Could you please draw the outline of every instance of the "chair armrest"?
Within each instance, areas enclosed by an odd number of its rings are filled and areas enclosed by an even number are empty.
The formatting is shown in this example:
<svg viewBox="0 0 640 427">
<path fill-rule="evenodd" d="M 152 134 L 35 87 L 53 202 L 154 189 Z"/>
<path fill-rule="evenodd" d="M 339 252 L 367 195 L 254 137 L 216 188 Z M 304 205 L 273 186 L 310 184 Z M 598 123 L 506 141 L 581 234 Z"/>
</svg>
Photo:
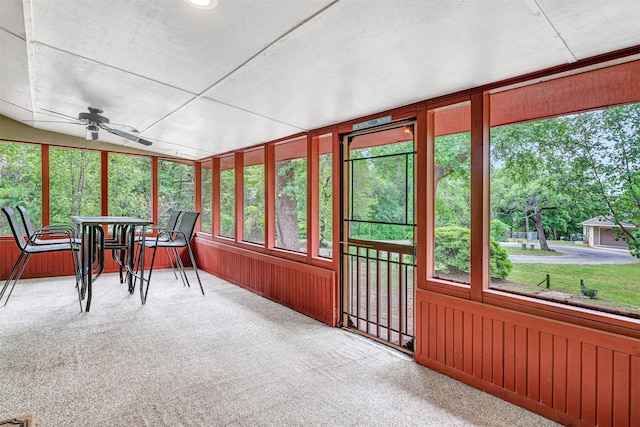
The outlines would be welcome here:
<svg viewBox="0 0 640 427">
<path fill-rule="evenodd" d="M 29 235 L 28 244 L 37 246 L 41 246 L 47 244 L 39 242 L 44 236 L 45 240 L 68 240 L 70 244 L 74 242 L 75 237 L 75 233 L 71 227 L 61 226 L 46 226 L 42 228 L 35 231 L 31 237 Z M 47 239 L 47 237 L 53 237 L 55 236 L 59 236 L 54 239 Z"/>
</svg>

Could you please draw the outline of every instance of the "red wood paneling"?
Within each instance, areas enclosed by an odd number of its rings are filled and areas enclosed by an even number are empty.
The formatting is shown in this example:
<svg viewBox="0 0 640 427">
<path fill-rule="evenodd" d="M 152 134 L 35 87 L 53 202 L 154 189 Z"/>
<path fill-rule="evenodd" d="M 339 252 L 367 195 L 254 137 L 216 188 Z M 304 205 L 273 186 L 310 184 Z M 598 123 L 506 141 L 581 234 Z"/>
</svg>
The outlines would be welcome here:
<svg viewBox="0 0 640 427">
<path fill-rule="evenodd" d="M 631 379 L 630 386 L 630 394 L 629 401 L 632 402 L 630 410 L 630 421 L 628 425 L 640 425 L 640 404 L 637 402 L 640 402 L 640 381 L 637 379 L 640 378 L 640 354 L 636 354 L 631 357 L 630 365 L 630 373 L 629 378 Z"/>
<path fill-rule="evenodd" d="M 208 272 L 327 324 L 333 326 L 337 324 L 339 308 L 334 306 L 336 283 L 335 275 L 332 270 L 297 262 L 218 243 L 208 239 L 195 237 L 194 244 L 198 266 Z"/>
<path fill-rule="evenodd" d="M 640 340 L 551 320 L 423 290 L 416 290 L 416 328 L 421 331 L 420 340 L 429 343 L 428 347 L 416 346 L 416 360 L 420 363 L 564 424 L 581 425 L 640 425 Z M 447 356 L 450 348 L 455 352 L 452 357 Z"/>
<path fill-rule="evenodd" d="M 540 386 L 540 401 L 545 405 L 552 406 L 553 402 L 553 360 L 555 348 L 553 344 L 554 336 L 549 333 L 542 332 L 540 335 Z"/>
<path fill-rule="evenodd" d="M 507 323 L 504 328 L 503 366 L 503 386 L 507 391 L 515 392 L 515 338 L 515 325 Z"/>
<path fill-rule="evenodd" d="M 599 346 L 597 349 L 597 369 L 596 373 L 597 395 L 597 404 L 596 409 L 598 425 L 612 425 L 613 391 L 613 351 Z"/>
<path fill-rule="evenodd" d="M 50 253 L 35 254 L 31 257 L 23 273 L 22 278 L 36 278 L 62 276 L 70 276 L 74 275 L 72 260 L 70 252 L 54 252 Z M 6 280 L 20 253 L 13 238 L 9 239 L 4 237 L 0 239 L 0 280 Z M 113 260 L 109 251 L 105 256 L 105 273 L 118 272 L 118 266 Z M 154 268 L 165 268 L 169 267 L 169 263 L 165 253 L 162 249 L 156 257 Z M 183 256 L 183 260 L 189 265 L 188 258 Z"/>
<path fill-rule="evenodd" d="M 634 61 L 628 63 L 579 74 L 492 94 L 491 99 L 491 126 L 495 126 L 561 115 L 600 108 L 607 106 L 636 102 L 640 101 L 640 61 Z"/>
<path fill-rule="evenodd" d="M 553 374 L 553 399 L 552 406 L 563 412 L 566 411 L 567 383 L 566 384 L 567 372 L 567 338 L 559 336 L 554 336 L 554 347 L 553 360 L 550 362 L 553 367 L 552 376 Z"/>
<path fill-rule="evenodd" d="M 613 426 L 629 426 L 630 400 L 630 357 L 627 353 L 614 352 L 613 367 L 613 378 L 615 378 L 613 385 Z"/>
</svg>

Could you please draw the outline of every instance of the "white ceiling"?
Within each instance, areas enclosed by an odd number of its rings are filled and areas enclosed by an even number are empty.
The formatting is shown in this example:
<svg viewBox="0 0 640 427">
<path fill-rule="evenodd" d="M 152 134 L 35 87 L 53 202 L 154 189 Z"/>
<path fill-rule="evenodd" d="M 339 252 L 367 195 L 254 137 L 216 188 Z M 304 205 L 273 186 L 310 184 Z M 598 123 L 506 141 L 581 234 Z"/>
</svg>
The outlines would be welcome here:
<svg viewBox="0 0 640 427">
<path fill-rule="evenodd" d="M 155 144 L 148 148 L 102 131 L 99 139 L 114 144 L 146 149 L 152 153 L 197 159 L 260 143 L 415 102 L 640 44 L 640 8 L 636 0 L 223 0 L 211 10 L 196 9 L 183 0 L 0 0 L 0 114 L 42 129 L 83 137 L 87 133 L 81 125 L 41 122 L 66 119 L 58 114 L 75 117 L 89 106 L 101 108 L 112 123 L 132 125 Z"/>
</svg>

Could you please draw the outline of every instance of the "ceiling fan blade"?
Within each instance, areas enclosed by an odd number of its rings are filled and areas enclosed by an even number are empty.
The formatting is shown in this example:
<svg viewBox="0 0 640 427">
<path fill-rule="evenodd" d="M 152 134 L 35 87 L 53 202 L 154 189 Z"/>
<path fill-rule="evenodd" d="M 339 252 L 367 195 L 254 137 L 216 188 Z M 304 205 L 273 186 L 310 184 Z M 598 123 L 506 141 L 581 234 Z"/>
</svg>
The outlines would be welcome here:
<svg viewBox="0 0 640 427">
<path fill-rule="evenodd" d="M 75 120 L 76 122 L 74 123 L 82 124 L 77 117 L 70 116 L 65 114 L 50 110 L 43 108 L 41 110 L 46 112 L 51 113 L 54 115 L 63 117 Z"/>
<path fill-rule="evenodd" d="M 119 136 L 132 141 L 148 146 L 152 145 L 152 142 L 131 134 L 121 131 L 117 129 L 113 129 L 109 127 L 102 124 L 97 125 L 108 132 Z"/>
<path fill-rule="evenodd" d="M 69 121 L 49 120 L 25 120 L 22 122 L 29 123 L 51 123 L 68 124 L 72 124 L 83 125 L 85 124 L 77 121 L 73 122 Z"/>
</svg>

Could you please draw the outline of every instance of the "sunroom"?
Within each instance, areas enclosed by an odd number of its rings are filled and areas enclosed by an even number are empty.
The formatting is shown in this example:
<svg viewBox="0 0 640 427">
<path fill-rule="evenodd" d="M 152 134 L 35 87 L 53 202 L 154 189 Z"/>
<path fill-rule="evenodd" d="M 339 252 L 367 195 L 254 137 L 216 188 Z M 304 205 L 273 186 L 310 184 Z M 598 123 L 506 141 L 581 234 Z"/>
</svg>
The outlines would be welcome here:
<svg viewBox="0 0 640 427">
<path fill-rule="evenodd" d="M 2 45 L 0 124 L 0 203 L 5 206 L 25 205 L 38 226 L 69 222 L 69 216 L 135 216 L 165 225 L 172 210 L 200 212 L 192 244 L 197 266 L 214 284 L 204 285 L 205 301 L 219 287 L 230 294 L 241 288 L 265 303 L 250 318 L 270 322 L 286 308 L 338 331 L 362 337 L 411 361 L 556 422 L 568 425 L 636 425 L 640 419 L 640 320 L 640 236 L 631 232 L 614 262 L 596 252 L 584 262 L 566 261 L 568 252 L 608 250 L 573 242 L 571 235 L 582 232 L 582 220 L 615 211 L 617 223 L 640 225 L 640 23 L 640 10 L 627 1 L 595 2 L 528 1 L 498 2 L 348 1 L 219 1 L 197 8 L 185 0 L 96 2 L 4 0 L 0 25 Z M 75 329 L 110 310 L 136 303 L 131 319 L 150 311 L 156 297 L 175 310 L 195 310 L 181 297 L 162 299 L 152 286 L 147 303 L 120 299 L 105 276 L 95 282 L 96 292 L 113 293 L 117 301 L 95 298 L 89 313 L 59 312 L 55 305 L 77 305 L 74 295 L 42 301 L 45 277 L 57 288 L 75 273 L 66 255 L 34 256 L 0 317 L 17 335 L 17 316 L 53 317 Z M 20 253 L 4 221 L 0 217 L 0 279 L 6 279 Z M 251 375 L 261 377 L 259 356 L 243 342 L 225 342 L 247 352 Z M 153 275 L 171 281 L 170 258 L 159 252 Z M 37 310 L 11 311 L 12 320 L 2 319 L 4 310 L 32 299 Z M 16 356 L 2 353 L 9 360 L 0 377 L 15 378 Z M 342 420 L 309 417 L 305 424 L 339 425 Z M 202 413 L 190 425 L 225 424 Z M 109 121 L 86 121 L 87 108 L 94 108 Z M 284 424 L 304 424 L 305 418 L 283 417 Z M 0 407 L 0 418 L 17 415 L 12 408 Z M 107 259 L 104 271 L 116 274 L 118 265 Z M 207 407 L 209 388 L 196 390 Z M 228 324 L 242 336 L 249 325 Z M 111 344 L 118 349 L 134 338 L 126 337 Z M 157 408 L 156 419 L 176 420 Z M 368 394 L 359 389 L 366 412 Z M 199 293 L 189 288 L 189 301 Z M 49 413 L 49 423 L 62 417 Z"/>
</svg>

